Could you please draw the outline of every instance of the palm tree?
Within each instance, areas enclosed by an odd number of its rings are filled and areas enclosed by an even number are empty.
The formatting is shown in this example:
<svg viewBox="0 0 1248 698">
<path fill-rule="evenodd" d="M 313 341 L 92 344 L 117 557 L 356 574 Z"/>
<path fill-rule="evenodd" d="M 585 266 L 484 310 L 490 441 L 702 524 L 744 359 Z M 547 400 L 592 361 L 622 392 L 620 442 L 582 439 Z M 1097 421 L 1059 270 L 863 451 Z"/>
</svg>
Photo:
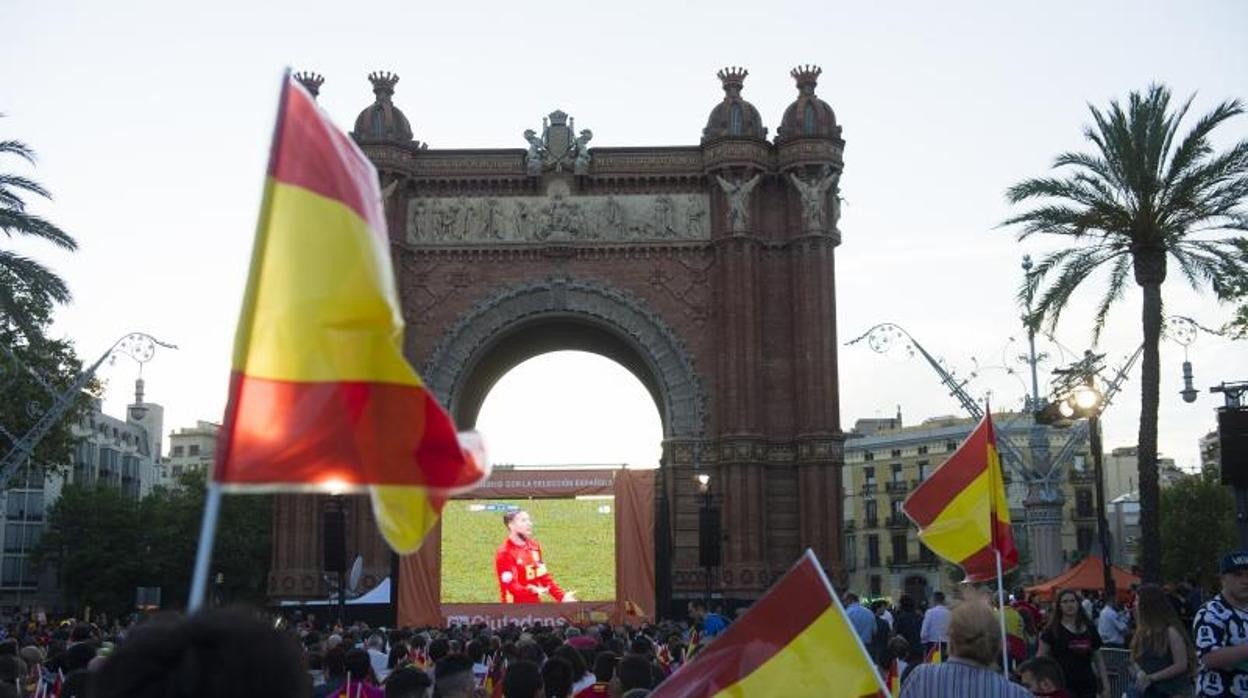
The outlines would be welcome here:
<svg viewBox="0 0 1248 698">
<path fill-rule="evenodd" d="M 1198 291 L 1209 285 L 1221 299 L 1232 295 L 1238 280 L 1248 277 L 1248 239 L 1227 235 L 1230 230 L 1248 230 L 1248 215 L 1242 207 L 1248 194 L 1248 141 L 1241 141 L 1223 153 L 1215 153 L 1208 135 L 1225 121 L 1245 112 L 1239 100 L 1221 103 L 1179 138 L 1179 127 L 1191 104 L 1190 98 L 1176 111 L 1170 111 L 1170 91 L 1162 85 L 1152 85 L 1145 93 L 1131 92 L 1124 109 L 1115 99 L 1105 111 L 1089 106 L 1094 123 L 1083 134 L 1096 147 L 1092 153 L 1063 153 L 1056 158 L 1052 167 L 1063 175 L 1027 179 L 1006 191 L 1011 204 L 1037 200 L 1037 207 L 1008 219 L 1002 225 L 1021 225 L 1019 241 L 1038 234 L 1062 236 L 1070 245 L 1048 255 L 1033 269 L 1022 290 L 1043 288 L 1030 321 L 1053 328 L 1078 287 L 1094 272 L 1108 268 L 1108 281 L 1094 315 L 1093 342 L 1098 342 L 1110 308 L 1123 296 L 1130 273 L 1143 292 L 1143 345 L 1138 457 L 1141 515 L 1141 566 L 1145 581 L 1161 581 L 1157 445 L 1159 392 L 1159 343 L 1163 318 L 1161 289 L 1171 258 L 1184 278 Z"/>
<path fill-rule="evenodd" d="M 71 294 L 63 279 L 38 261 L 6 249 L 0 249 L 0 317 L 17 324 L 24 324 L 23 315 L 32 300 L 36 306 L 47 306 L 53 302 L 64 303 L 70 299 Z M 49 192 L 38 183 L 26 177 L 0 171 L 0 229 L 10 240 L 19 235 L 42 239 L 66 250 L 74 250 L 78 247 L 73 237 L 43 218 L 27 211 L 24 196 L 33 195 L 51 199 Z M 14 140 L 1 140 L 0 145 L 0 156 L 14 155 L 34 165 L 35 159 L 34 151 L 24 143 Z"/>
</svg>

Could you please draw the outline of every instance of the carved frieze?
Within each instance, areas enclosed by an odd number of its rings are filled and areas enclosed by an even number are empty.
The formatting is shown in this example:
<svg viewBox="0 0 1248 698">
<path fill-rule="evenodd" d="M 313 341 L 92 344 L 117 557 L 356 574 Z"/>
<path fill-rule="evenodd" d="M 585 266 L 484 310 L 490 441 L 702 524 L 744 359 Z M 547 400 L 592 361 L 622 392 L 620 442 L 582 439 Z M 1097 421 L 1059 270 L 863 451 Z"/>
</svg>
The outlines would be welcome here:
<svg viewBox="0 0 1248 698">
<path fill-rule="evenodd" d="M 557 194 L 547 197 L 420 197 L 409 200 L 406 221 L 407 241 L 415 245 L 454 245 L 470 243 L 526 242 L 565 242 L 685 240 L 705 240 L 710 238 L 709 197 L 704 194 L 667 194 L 583 196 L 570 197 Z"/>
</svg>

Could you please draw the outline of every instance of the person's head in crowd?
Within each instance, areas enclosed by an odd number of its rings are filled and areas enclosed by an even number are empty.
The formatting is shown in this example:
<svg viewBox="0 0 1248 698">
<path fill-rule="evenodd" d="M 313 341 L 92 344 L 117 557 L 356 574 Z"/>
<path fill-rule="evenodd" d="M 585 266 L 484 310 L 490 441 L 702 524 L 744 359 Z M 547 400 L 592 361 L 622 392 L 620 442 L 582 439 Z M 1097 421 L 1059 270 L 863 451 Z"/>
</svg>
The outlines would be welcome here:
<svg viewBox="0 0 1248 698">
<path fill-rule="evenodd" d="M 950 655 L 968 660 L 990 667 L 1000 656 L 1001 642 L 999 626 L 996 615 L 987 604 L 977 601 L 963 601 L 951 612 L 948 630 Z"/>
<path fill-rule="evenodd" d="M 888 602 L 882 599 L 879 599 L 871 603 L 871 609 L 876 615 L 880 615 L 888 610 Z"/>
<path fill-rule="evenodd" d="M 413 666 L 408 666 L 396 670 L 389 675 L 384 684 L 385 698 L 427 698 L 432 690 L 433 682 L 425 672 Z"/>
<path fill-rule="evenodd" d="M 1048 622 L 1048 627 L 1055 630 L 1064 621 L 1068 624 L 1080 629 L 1091 627 L 1092 623 L 1083 607 L 1077 594 L 1072 590 L 1066 589 L 1060 591 L 1055 598 Z"/>
<path fill-rule="evenodd" d="M 344 658 L 344 664 L 347 672 L 353 681 L 371 679 L 375 684 L 377 680 L 372 668 L 371 659 L 366 649 L 354 648 L 346 652 Z"/>
<path fill-rule="evenodd" d="M 887 648 L 887 662 L 896 659 L 907 661 L 910 654 L 910 649 L 909 642 L 903 637 L 898 635 L 893 637 L 888 641 Z"/>
<path fill-rule="evenodd" d="M 630 640 L 629 649 L 630 654 L 638 655 L 648 657 L 653 653 L 653 646 L 651 642 L 643 636 L 639 635 Z"/>
<path fill-rule="evenodd" d="M 526 660 L 520 660 L 508 666 L 503 683 L 503 692 L 504 698 L 544 698 L 544 690 L 541 672 L 537 664 Z"/>
<path fill-rule="evenodd" d="M 1036 657 L 1019 665 L 1018 672 L 1022 684 L 1035 696 L 1046 696 L 1055 694 L 1065 689 L 1065 682 L 1063 672 L 1059 663 L 1051 657 Z"/>
<path fill-rule="evenodd" d="M 11 637 L 0 641 L 0 656 L 17 656 L 19 648 L 18 642 L 16 638 Z"/>
<path fill-rule="evenodd" d="M 28 668 L 25 662 L 15 655 L 7 655 L 0 655 L 0 683 L 6 683 L 11 684 L 23 678 L 27 675 Z"/>
<path fill-rule="evenodd" d="M 212 611 L 181 618 L 154 621 L 135 628 L 126 641 L 94 675 L 92 698 L 163 698 L 174 695 L 189 698 L 305 698 L 312 691 L 301 650 L 295 638 L 246 613 L 235 611 Z"/>
<path fill-rule="evenodd" d="M 391 643 L 386 665 L 388 669 L 394 669 L 400 666 L 404 663 L 410 652 L 408 647 L 404 641 L 395 641 Z"/>
<path fill-rule="evenodd" d="M 1136 602 L 1136 627 L 1131 639 L 1130 648 L 1132 659 L 1138 662 L 1141 657 L 1147 655 L 1162 656 L 1171 654 L 1170 633 L 1172 627 L 1185 646 L 1187 667 L 1195 667 L 1197 660 L 1190 633 L 1185 625 L 1180 619 L 1176 610 L 1159 586 L 1152 584 L 1144 584 L 1138 590 Z"/>
<path fill-rule="evenodd" d="M 323 670 L 327 678 L 332 679 L 342 679 L 346 677 L 345 650 L 340 644 L 331 648 L 324 654 L 323 661 Z"/>
<path fill-rule="evenodd" d="M 688 611 L 691 618 L 696 621 L 701 621 L 707 614 L 707 605 L 702 601 L 695 600 L 688 604 Z"/>
<path fill-rule="evenodd" d="M 619 660 L 619 655 L 609 651 L 602 651 L 597 654 L 594 660 L 593 667 L 593 672 L 595 676 L 595 680 L 600 683 L 608 683 L 614 676 L 616 666 Z"/>
<path fill-rule="evenodd" d="M 338 633 L 331 633 L 325 641 L 326 649 L 329 650 L 341 646 L 343 643 L 343 636 Z"/>
<path fill-rule="evenodd" d="M 82 669 L 86 669 L 90 662 L 96 655 L 96 648 L 88 642 L 80 642 L 69 646 L 58 656 L 56 663 L 58 670 L 66 674 Z"/>
<path fill-rule="evenodd" d="M 653 677 L 650 664 L 645 658 L 635 655 L 629 655 L 622 658 L 616 668 L 615 676 L 611 683 L 612 695 L 618 698 L 628 691 L 635 688 L 649 689 L 653 688 Z"/>
<path fill-rule="evenodd" d="M 540 666 L 545 660 L 545 654 L 539 644 L 532 639 L 523 639 L 516 643 L 516 651 L 520 659 L 532 662 Z"/>
<path fill-rule="evenodd" d="M 484 663 L 487 648 L 485 642 L 479 639 L 475 639 L 468 642 L 466 646 L 466 654 L 471 661 L 475 664 Z"/>
<path fill-rule="evenodd" d="M 435 692 L 441 698 L 471 698 L 474 688 L 473 663 L 467 656 L 460 654 L 448 654 L 437 663 L 434 670 L 435 682 Z"/>
<path fill-rule="evenodd" d="M 37 665 L 42 665 L 45 660 L 45 655 L 44 650 L 37 646 L 29 645 L 22 648 L 19 652 L 19 656 L 29 667 L 33 667 Z"/>
<path fill-rule="evenodd" d="M 429 644 L 428 653 L 430 661 L 435 664 L 443 658 L 450 654 L 450 645 L 449 640 L 445 637 L 438 637 L 431 640 Z"/>
<path fill-rule="evenodd" d="M 915 611 L 916 605 L 913 597 L 908 594 L 902 594 L 899 598 L 899 606 L 900 610 L 910 612 Z"/>
<path fill-rule="evenodd" d="M 385 645 L 385 639 L 380 633 L 374 633 L 369 635 L 364 646 L 369 650 L 382 651 Z"/>
<path fill-rule="evenodd" d="M 573 685 L 576 679 L 573 666 L 567 660 L 557 657 L 552 657 L 541 668 L 542 679 L 546 698 L 570 698 Z"/>
<path fill-rule="evenodd" d="M 85 642 L 94 638 L 94 628 L 90 625 L 86 623 L 78 623 L 71 630 L 69 638 L 70 642 Z"/>
<path fill-rule="evenodd" d="M 943 605 L 945 602 L 945 594 L 941 591 L 936 591 L 933 593 L 932 600 L 934 605 Z"/>
<path fill-rule="evenodd" d="M 573 669 L 574 681 L 577 681 L 588 673 L 588 666 L 584 655 L 578 650 L 570 645 L 564 644 L 557 648 L 552 656 L 560 658 L 569 663 Z"/>
<path fill-rule="evenodd" d="M 843 592 L 841 598 L 842 602 L 845 606 L 849 606 L 859 602 L 859 597 L 855 592 L 848 590 Z"/>
<path fill-rule="evenodd" d="M 1221 586 L 1221 596 L 1233 606 L 1242 607 L 1248 606 L 1248 550 L 1227 553 L 1221 561 L 1219 569 Z"/>
</svg>

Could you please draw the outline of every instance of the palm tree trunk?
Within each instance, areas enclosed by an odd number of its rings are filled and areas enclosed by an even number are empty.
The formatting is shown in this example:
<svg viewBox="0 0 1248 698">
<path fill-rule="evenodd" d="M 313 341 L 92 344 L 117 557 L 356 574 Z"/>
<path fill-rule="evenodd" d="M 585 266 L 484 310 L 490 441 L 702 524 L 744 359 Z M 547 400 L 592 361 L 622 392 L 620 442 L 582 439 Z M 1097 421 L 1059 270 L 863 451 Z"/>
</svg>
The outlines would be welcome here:
<svg viewBox="0 0 1248 698">
<path fill-rule="evenodd" d="M 1141 371 L 1141 408 L 1137 446 L 1138 462 L 1141 537 L 1139 546 L 1142 577 L 1144 582 L 1161 583 L 1161 549 L 1159 487 L 1157 455 L 1159 393 L 1159 348 L 1162 320 L 1161 288 L 1159 282 L 1142 283 L 1143 297 L 1142 322 L 1144 335 Z"/>
</svg>

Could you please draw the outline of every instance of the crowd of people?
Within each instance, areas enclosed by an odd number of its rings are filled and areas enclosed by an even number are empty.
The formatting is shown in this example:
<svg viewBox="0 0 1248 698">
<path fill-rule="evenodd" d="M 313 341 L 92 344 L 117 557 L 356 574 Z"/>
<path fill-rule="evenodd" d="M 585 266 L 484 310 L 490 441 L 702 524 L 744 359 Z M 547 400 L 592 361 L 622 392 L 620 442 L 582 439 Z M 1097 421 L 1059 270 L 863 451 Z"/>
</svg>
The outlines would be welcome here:
<svg viewBox="0 0 1248 698">
<path fill-rule="evenodd" d="M 509 626 L 493 629 L 483 624 L 420 629 L 373 629 L 361 623 L 322 625 L 313 616 L 287 618 L 237 610 L 92 623 L 23 618 L 0 628 L 0 698 L 167 698 L 171 697 L 360 698 L 633 698 L 646 695 L 731 627 L 727 618 L 694 601 L 686 619 L 632 627 L 601 624 Z M 935 698 L 944 696 L 1114 698 L 1111 685 L 1124 686 L 1126 696 L 1248 696 L 1248 552 L 1228 554 L 1221 563 L 1221 590 L 1206 600 L 1195 584 L 1169 588 L 1143 584 L 1120 599 L 1062 589 L 1045 605 L 1017 590 L 1003 608 L 996 607 L 994 595 L 966 587 L 954 600 L 937 591 L 928 602 L 909 598 L 866 602 L 850 591 L 841 594 L 849 623 L 894 694 L 906 698 Z M 1112 681 L 1103 651 L 1116 651 L 1129 657 L 1129 674 Z M 802 695 L 799 683 L 791 695 Z"/>
</svg>

